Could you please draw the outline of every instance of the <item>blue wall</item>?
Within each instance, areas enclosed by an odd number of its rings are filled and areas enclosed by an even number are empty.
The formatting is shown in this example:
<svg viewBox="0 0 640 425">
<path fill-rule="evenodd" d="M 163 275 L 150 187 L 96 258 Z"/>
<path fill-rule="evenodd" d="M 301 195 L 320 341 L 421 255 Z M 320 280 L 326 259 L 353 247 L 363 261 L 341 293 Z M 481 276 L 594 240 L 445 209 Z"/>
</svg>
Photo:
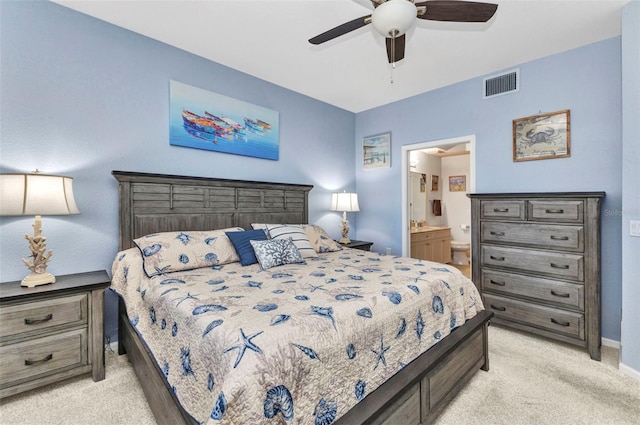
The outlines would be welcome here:
<svg viewBox="0 0 640 425">
<path fill-rule="evenodd" d="M 620 362 L 622 367 L 627 367 L 635 372 L 636 379 L 640 380 L 640 310 L 639 306 L 640 296 L 640 286 L 639 282 L 640 270 L 640 238 L 629 236 L 629 220 L 640 220 L 640 112 L 640 1 L 633 1 L 623 9 L 622 24 L 622 50 L 623 60 L 622 64 L 623 112 L 623 157 L 622 170 L 623 176 L 622 229 L 623 270 L 622 297 L 623 316 L 621 328 L 621 340 L 623 344 Z"/>
<path fill-rule="evenodd" d="M 355 130 L 354 114 L 299 94 L 49 2 L 1 2 L 0 6 L 1 72 L 1 133 L 0 172 L 30 172 L 37 168 L 44 172 L 74 176 L 74 193 L 81 215 L 43 218 L 43 232 L 47 237 L 47 247 L 55 252 L 48 269 L 55 275 L 110 268 L 118 247 L 117 182 L 111 175 L 112 170 L 134 171 L 309 184 L 315 185 L 310 194 L 310 220 L 325 227 L 336 238 L 339 234 L 340 214 L 328 212 L 332 190 L 355 190 L 353 137 Z M 276 161 L 169 146 L 169 83 L 172 79 L 278 111 L 280 120 L 280 159 Z M 23 235 L 32 231 L 33 218 L 1 217 L 0 221 L 1 249 L 0 281 L 20 280 L 28 273 L 21 259 L 30 253 Z M 115 330 L 114 299 L 108 299 L 108 334 Z"/>
<path fill-rule="evenodd" d="M 391 168 L 373 171 L 356 166 L 357 191 L 362 198 L 358 215 L 357 238 L 375 241 L 374 249 L 382 250 L 390 246 L 395 253 L 402 252 L 401 150 L 403 145 L 407 145 L 474 134 L 476 138 L 476 192 L 606 191 L 603 212 L 620 210 L 622 201 L 621 170 L 621 42 L 619 36 L 604 41 L 520 65 L 520 92 L 482 100 L 482 77 L 470 80 L 357 114 L 356 122 L 356 158 L 362 158 L 361 138 L 369 135 L 388 131 L 392 132 L 392 153 Z M 513 163 L 512 138 L 512 119 L 565 109 L 571 109 L 571 156 L 566 158 Z M 602 269 L 603 337 L 618 341 L 620 337 L 621 282 L 621 264 L 620 215 L 604 214 L 602 222 Z"/>
</svg>

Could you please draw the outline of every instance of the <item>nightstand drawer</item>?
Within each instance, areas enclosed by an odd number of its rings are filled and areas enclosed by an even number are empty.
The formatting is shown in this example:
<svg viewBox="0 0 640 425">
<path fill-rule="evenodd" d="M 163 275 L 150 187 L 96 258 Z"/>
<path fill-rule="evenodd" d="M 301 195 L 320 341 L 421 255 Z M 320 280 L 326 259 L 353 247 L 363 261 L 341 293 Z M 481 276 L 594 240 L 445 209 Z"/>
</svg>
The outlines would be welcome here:
<svg viewBox="0 0 640 425">
<path fill-rule="evenodd" d="M 88 364 L 87 343 L 87 329 L 79 329 L 63 333 L 0 347 L 0 381 L 3 388 L 19 381 L 23 381 L 39 375 L 50 373 L 60 369 L 67 368 Z"/>
<path fill-rule="evenodd" d="M 54 298 L 46 300 L 34 302 L 27 304 L 19 304 L 0 307 L 0 322 L 2 325 L 0 328 L 0 339 L 14 335 L 19 335 L 24 338 L 28 333 L 66 325 L 83 324 L 87 324 L 87 293 L 70 296 Z"/>
<path fill-rule="evenodd" d="M 584 230 L 582 226 L 523 223 L 495 222 L 486 221 L 481 223 L 481 242 L 493 242 L 522 245 L 536 246 L 545 248 L 577 251 L 582 252 L 584 249 Z"/>
<path fill-rule="evenodd" d="M 547 221 L 568 222 L 583 223 L 584 203 L 582 200 L 530 200 L 528 203 L 528 216 L 529 220 L 538 221 Z"/>
<path fill-rule="evenodd" d="M 583 340 L 585 339 L 584 332 L 584 314 L 571 312 L 511 299 L 487 294 L 483 294 L 483 300 L 486 309 L 494 312 L 496 318 L 506 319 L 560 334 Z"/>
<path fill-rule="evenodd" d="M 488 292 L 499 293 L 519 297 L 524 297 L 534 299 L 540 302 L 551 303 L 559 306 L 568 307 L 584 311 L 584 289 L 583 285 L 517 274 L 486 270 L 481 270 L 482 278 L 481 284 L 483 293 Z"/>
<path fill-rule="evenodd" d="M 525 202 L 520 200 L 516 201 L 502 200 L 498 200 L 494 201 L 481 201 L 481 218 L 486 219 L 501 219 L 520 220 L 524 220 L 525 216 Z"/>
<path fill-rule="evenodd" d="M 483 245 L 481 248 L 481 266 L 507 268 L 521 270 L 525 272 L 545 275 L 583 281 L 584 277 L 584 256 L 575 254 L 567 254 L 554 252 L 492 246 Z"/>
</svg>

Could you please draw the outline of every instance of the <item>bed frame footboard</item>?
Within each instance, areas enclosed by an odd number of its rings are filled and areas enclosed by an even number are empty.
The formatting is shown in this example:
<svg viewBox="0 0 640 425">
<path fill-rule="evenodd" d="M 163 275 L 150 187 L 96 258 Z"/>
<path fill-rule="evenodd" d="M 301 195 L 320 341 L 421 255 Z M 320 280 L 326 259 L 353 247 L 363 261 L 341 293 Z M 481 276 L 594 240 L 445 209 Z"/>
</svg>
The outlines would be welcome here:
<svg viewBox="0 0 640 425">
<path fill-rule="evenodd" d="M 408 365 L 377 389 L 368 395 L 357 405 L 336 421 L 334 425 L 407 425 L 430 424 L 479 369 L 489 370 L 488 343 L 488 325 L 493 313 L 483 310 L 477 315 Z M 123 301 L 119 296 L 119 354 L 127 354 L 157 422 L 160 425 L 193 425 L 197 423 L 181 406 L 171 390 L 154 358 L 129 321 Z"/>
</svg>

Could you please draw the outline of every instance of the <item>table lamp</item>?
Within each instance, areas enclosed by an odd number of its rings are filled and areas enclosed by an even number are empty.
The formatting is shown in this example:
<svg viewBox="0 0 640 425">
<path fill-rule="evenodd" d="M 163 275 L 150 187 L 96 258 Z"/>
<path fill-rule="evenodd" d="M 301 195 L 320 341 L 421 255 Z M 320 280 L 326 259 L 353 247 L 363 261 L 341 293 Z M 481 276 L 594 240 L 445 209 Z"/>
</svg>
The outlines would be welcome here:
<svg viewBox="0 0 640 425">
<path fill-rule="evenodd" d="M 55 276 L 46 271 L 47 264 L 53 253 L 52 251 L 46 252 L 46 237 L 42 236 L 42 220 L 41 215 L 59 215 L 80 214 L 75 202 L 72 187 L 73 180 L 71 177 L 41 174 L 38 170 L 31 174 L 0 174 L 0 216 L 16 216 L 31 215 L 35 216 L 34 229 L 34 235 L 24 235 L 29 242 L 31 253 L 30 258 L 23 261 L 31 273 L 22 280 L 21 285 L 30 287 L 56 282 Z"/>
<path fill-rule="evenodd" d="M 357 193 L 349 193 L 345 192 L 332 194 L 331 211 L 336 211 L 343 212 L 342 224 L 341 227 L 342 237 L 338 242 L 342 244 L 348 244 L 352 241 L 348 238 L 349 227 L 346 214 L 348 212 L 355 212 L 360 211 L 358 203 Z"/>
</svg>

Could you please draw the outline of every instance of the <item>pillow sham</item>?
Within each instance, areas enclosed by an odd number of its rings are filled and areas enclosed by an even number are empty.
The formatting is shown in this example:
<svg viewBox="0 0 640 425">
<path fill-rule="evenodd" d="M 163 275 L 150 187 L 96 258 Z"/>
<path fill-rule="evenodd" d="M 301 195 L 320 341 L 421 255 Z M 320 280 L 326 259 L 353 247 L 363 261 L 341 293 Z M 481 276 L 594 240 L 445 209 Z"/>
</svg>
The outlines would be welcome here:
<svg viewBox="0 0 640 425">
<path fill-rule="evenodd" d="M 226 231 L 243 231 L 240 227 L 206 231 L 163 232 L 148 235 L 132 240 L 140 251 L 143 259 L 143 268 L 146 275 L 151 277 L 170 272 L 181 271 L 226 264 L 236 262 L 240 260 L 233 245 L 226 235 Z"/>
<path fill-rule="evenodd" d="M 263 241 L 249 240 L 254 250 L 257 259 L 263 269 L 267 270 L 273 267 L 289 264 L 300 263 L 306 263 L 290 237 L 285 239 L 272 239 Z"/>
<path fill-rule="evenodd" d="M 252 264 L 258 263 L 254 250 L 249 240 L 267 240 L 267 235 L 264 229 L 258 229 L 256 230 L 226 232 L 226 233 L 240 258 L 240 262 L 244 267 Z"/>
<path fill-rule="evenodd" d="M 291 238 L 293 243 L 303 257 L 315 257 L 317 254 L 308 237 L 302 225 L 275 225 L 267 224 L 266 227 L 270 238 L 274 240 Z"/>
<path fill-rule="evenodd" d="M 319 226 L 311 224 L 303 225 L 307 236 L 314 249 L 318 253 L 322 253 L 339 251 L 343 249 L 341 245 L 330 237 L 324 229 Z"/>
</svg>

